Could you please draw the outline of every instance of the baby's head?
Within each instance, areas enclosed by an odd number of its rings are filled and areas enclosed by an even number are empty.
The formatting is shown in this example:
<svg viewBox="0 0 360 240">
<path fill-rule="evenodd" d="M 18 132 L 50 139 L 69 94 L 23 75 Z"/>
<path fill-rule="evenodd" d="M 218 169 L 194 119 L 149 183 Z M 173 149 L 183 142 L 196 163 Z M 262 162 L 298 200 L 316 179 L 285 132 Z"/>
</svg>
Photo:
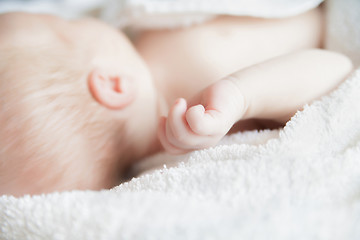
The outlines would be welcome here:
<svg viewBox="0 0 360 240">
<path fill-rule="evenodd" d="M 95 20 L 66 21 L 52 16 L 13 13 L 0 16 L 0 194 L 8 194 L 21 195 L 25 193 L 35 193 L 73 189 L 96 189 L 110 187 L 117 183 L 121 171 L 135 159 L 145 155 L 154 140 L 154 134 L 156 126 L 156 98 L 150 75 L 144 63 L 126 38 L 115 30 Z"/>
</svg>

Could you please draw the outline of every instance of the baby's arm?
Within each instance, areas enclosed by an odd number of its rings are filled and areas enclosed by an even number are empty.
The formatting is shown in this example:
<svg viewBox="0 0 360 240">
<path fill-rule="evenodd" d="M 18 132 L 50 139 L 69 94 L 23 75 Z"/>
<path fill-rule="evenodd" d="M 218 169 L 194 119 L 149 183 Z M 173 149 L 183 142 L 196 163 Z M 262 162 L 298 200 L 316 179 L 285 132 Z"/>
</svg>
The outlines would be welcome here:
<svg viewBox="0 0 360 240">
<path fill-rule="evenodd" d="M 314 50 L 305 50 L 279 57 L 239 71 L 219 81 L 202 91 L 198 101 L 188 107 L 185 99 L 179 99 L 171 108 L 168 117 L 161 119 L 159 129 L 159 138 L 165 150 L 174 153 L 182 153 L 193 150 L 213 146 L 223 137 L 236 122 L 242 119 L 255 118 L 270 119 L 285 122 L 298 110 L 304 105 L 334 89 L 352 70 L 351 61 L 343 55 L 329 51 L 312 49 Z"/>
</svg>

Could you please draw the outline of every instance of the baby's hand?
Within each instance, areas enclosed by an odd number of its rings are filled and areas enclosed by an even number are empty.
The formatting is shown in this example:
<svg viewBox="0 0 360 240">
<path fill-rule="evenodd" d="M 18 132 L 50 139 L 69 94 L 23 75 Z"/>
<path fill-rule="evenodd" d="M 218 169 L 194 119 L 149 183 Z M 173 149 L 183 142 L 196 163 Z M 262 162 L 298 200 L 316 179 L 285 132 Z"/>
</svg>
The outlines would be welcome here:
<svg viewBox="0 0 360 240">
<path fill-rule="evenodd" d="M 158 133 L 159 139 L 166 151 L 175 154 L 181 154 L 192 150 L 210 147 L 216 145 L 219 141 L 241 117 L 244 113 L 246 109 L 246 105 L 242 95 L 235 84 L 228 80 L 222 80 L 205 89 L 201 94 L 199 103 L 189 107 L 186 100 L 182 98 L 178 99 L 169 111 L 168 118 L 164 117 L 160 119 Z"/>
</svg>

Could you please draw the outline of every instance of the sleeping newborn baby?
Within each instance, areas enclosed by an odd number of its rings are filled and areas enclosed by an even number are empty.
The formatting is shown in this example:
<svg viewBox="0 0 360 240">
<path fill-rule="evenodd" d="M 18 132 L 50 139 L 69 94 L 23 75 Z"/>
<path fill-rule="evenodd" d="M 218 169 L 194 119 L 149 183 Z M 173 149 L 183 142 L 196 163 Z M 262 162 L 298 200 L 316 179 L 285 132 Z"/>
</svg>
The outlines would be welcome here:
<svg viewBox="0 0 360 240">
<path fill-rule="evenodd" d="M 322 45 L 322 17 L 319 9 L 290 18 L 269 20 L 245 17 L 222 16 L 205 23 L 182 29 L 144 31 L 131 43 L 124 34 L 99 21 L 90 19 L 67 21 L 53 16 L 12 13 L 0 16 L 0 137 L 0 193 L 18 195 L 77 189 L 94 189 L 109 188 L 119 183 L 121 176 L 128 167 L 146 156 L 164 150 L 177 154 L 213 146 L 232 128 L 245 129 L 245 119 L 268 119 L 283 124 L 304 105 L 334 89 L 351 72 L 352 66 L 348 58 L 339 54 L 323 50 L 315 50 Z"/>
</svg>

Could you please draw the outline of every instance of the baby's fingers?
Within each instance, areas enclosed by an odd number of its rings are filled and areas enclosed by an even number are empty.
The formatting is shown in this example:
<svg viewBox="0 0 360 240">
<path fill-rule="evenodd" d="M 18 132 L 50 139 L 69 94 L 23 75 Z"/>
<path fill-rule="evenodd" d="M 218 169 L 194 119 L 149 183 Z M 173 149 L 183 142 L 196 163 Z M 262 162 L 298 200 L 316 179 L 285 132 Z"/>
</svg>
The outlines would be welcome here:
<svg viewBox="0 0 360 240">
<path fill-rule="evenodd" d="M 187 104 L 185 99 L 178 99 L 174 106 L 170 109 L 168 118 L 166 122 L 166 136 L 168 141 L 173 145 L 180 148 L 185 149 L 189 149 L 189 150 L 208 146 L 209 140 L 207 136 L 202 136 L 197 134 L 192 131 L 187 122 L 185 116 L 187 109 Z"/>
<path fill-rule="evenodd" d="M 170 143 L 166 135 L 166 119 L 167 118 L 164 117 L 160 118 L 158 129 L 158 137 L 165 151 L 166 151 L 173 154 L 182 154 L 187 152 L 186 150 L 182 149 L 179 148 Z"/>
<path fill-rule="evenodd" d="M 212 109 L 205 110 L 205 108 L 201 105 L 197 105 L 188 109 L 186 113 L 186 120 L 191 130 L 197 134 L 207 136 L 215 135 L 224 134 L 229 130 L 228 124 L 228 120 L 224 119 L 224 114 L 218 110 Z"/>
<path fill-rule="evenodd" d="M 176 102 L 174 106 L 170 109 L 168 116 L 167 127 L 166 131 L 169 138 L 169 133 L 171 133 L 172 137 L 173 137 L 179 140 L 180 142 L 186 140 L 183 138 L 185 138 L 192 134 L 188 125 L 185 118 L 185 114 L 187 109 L 187 104 L 185 99 L 179 98 Z"/>
</svg>

